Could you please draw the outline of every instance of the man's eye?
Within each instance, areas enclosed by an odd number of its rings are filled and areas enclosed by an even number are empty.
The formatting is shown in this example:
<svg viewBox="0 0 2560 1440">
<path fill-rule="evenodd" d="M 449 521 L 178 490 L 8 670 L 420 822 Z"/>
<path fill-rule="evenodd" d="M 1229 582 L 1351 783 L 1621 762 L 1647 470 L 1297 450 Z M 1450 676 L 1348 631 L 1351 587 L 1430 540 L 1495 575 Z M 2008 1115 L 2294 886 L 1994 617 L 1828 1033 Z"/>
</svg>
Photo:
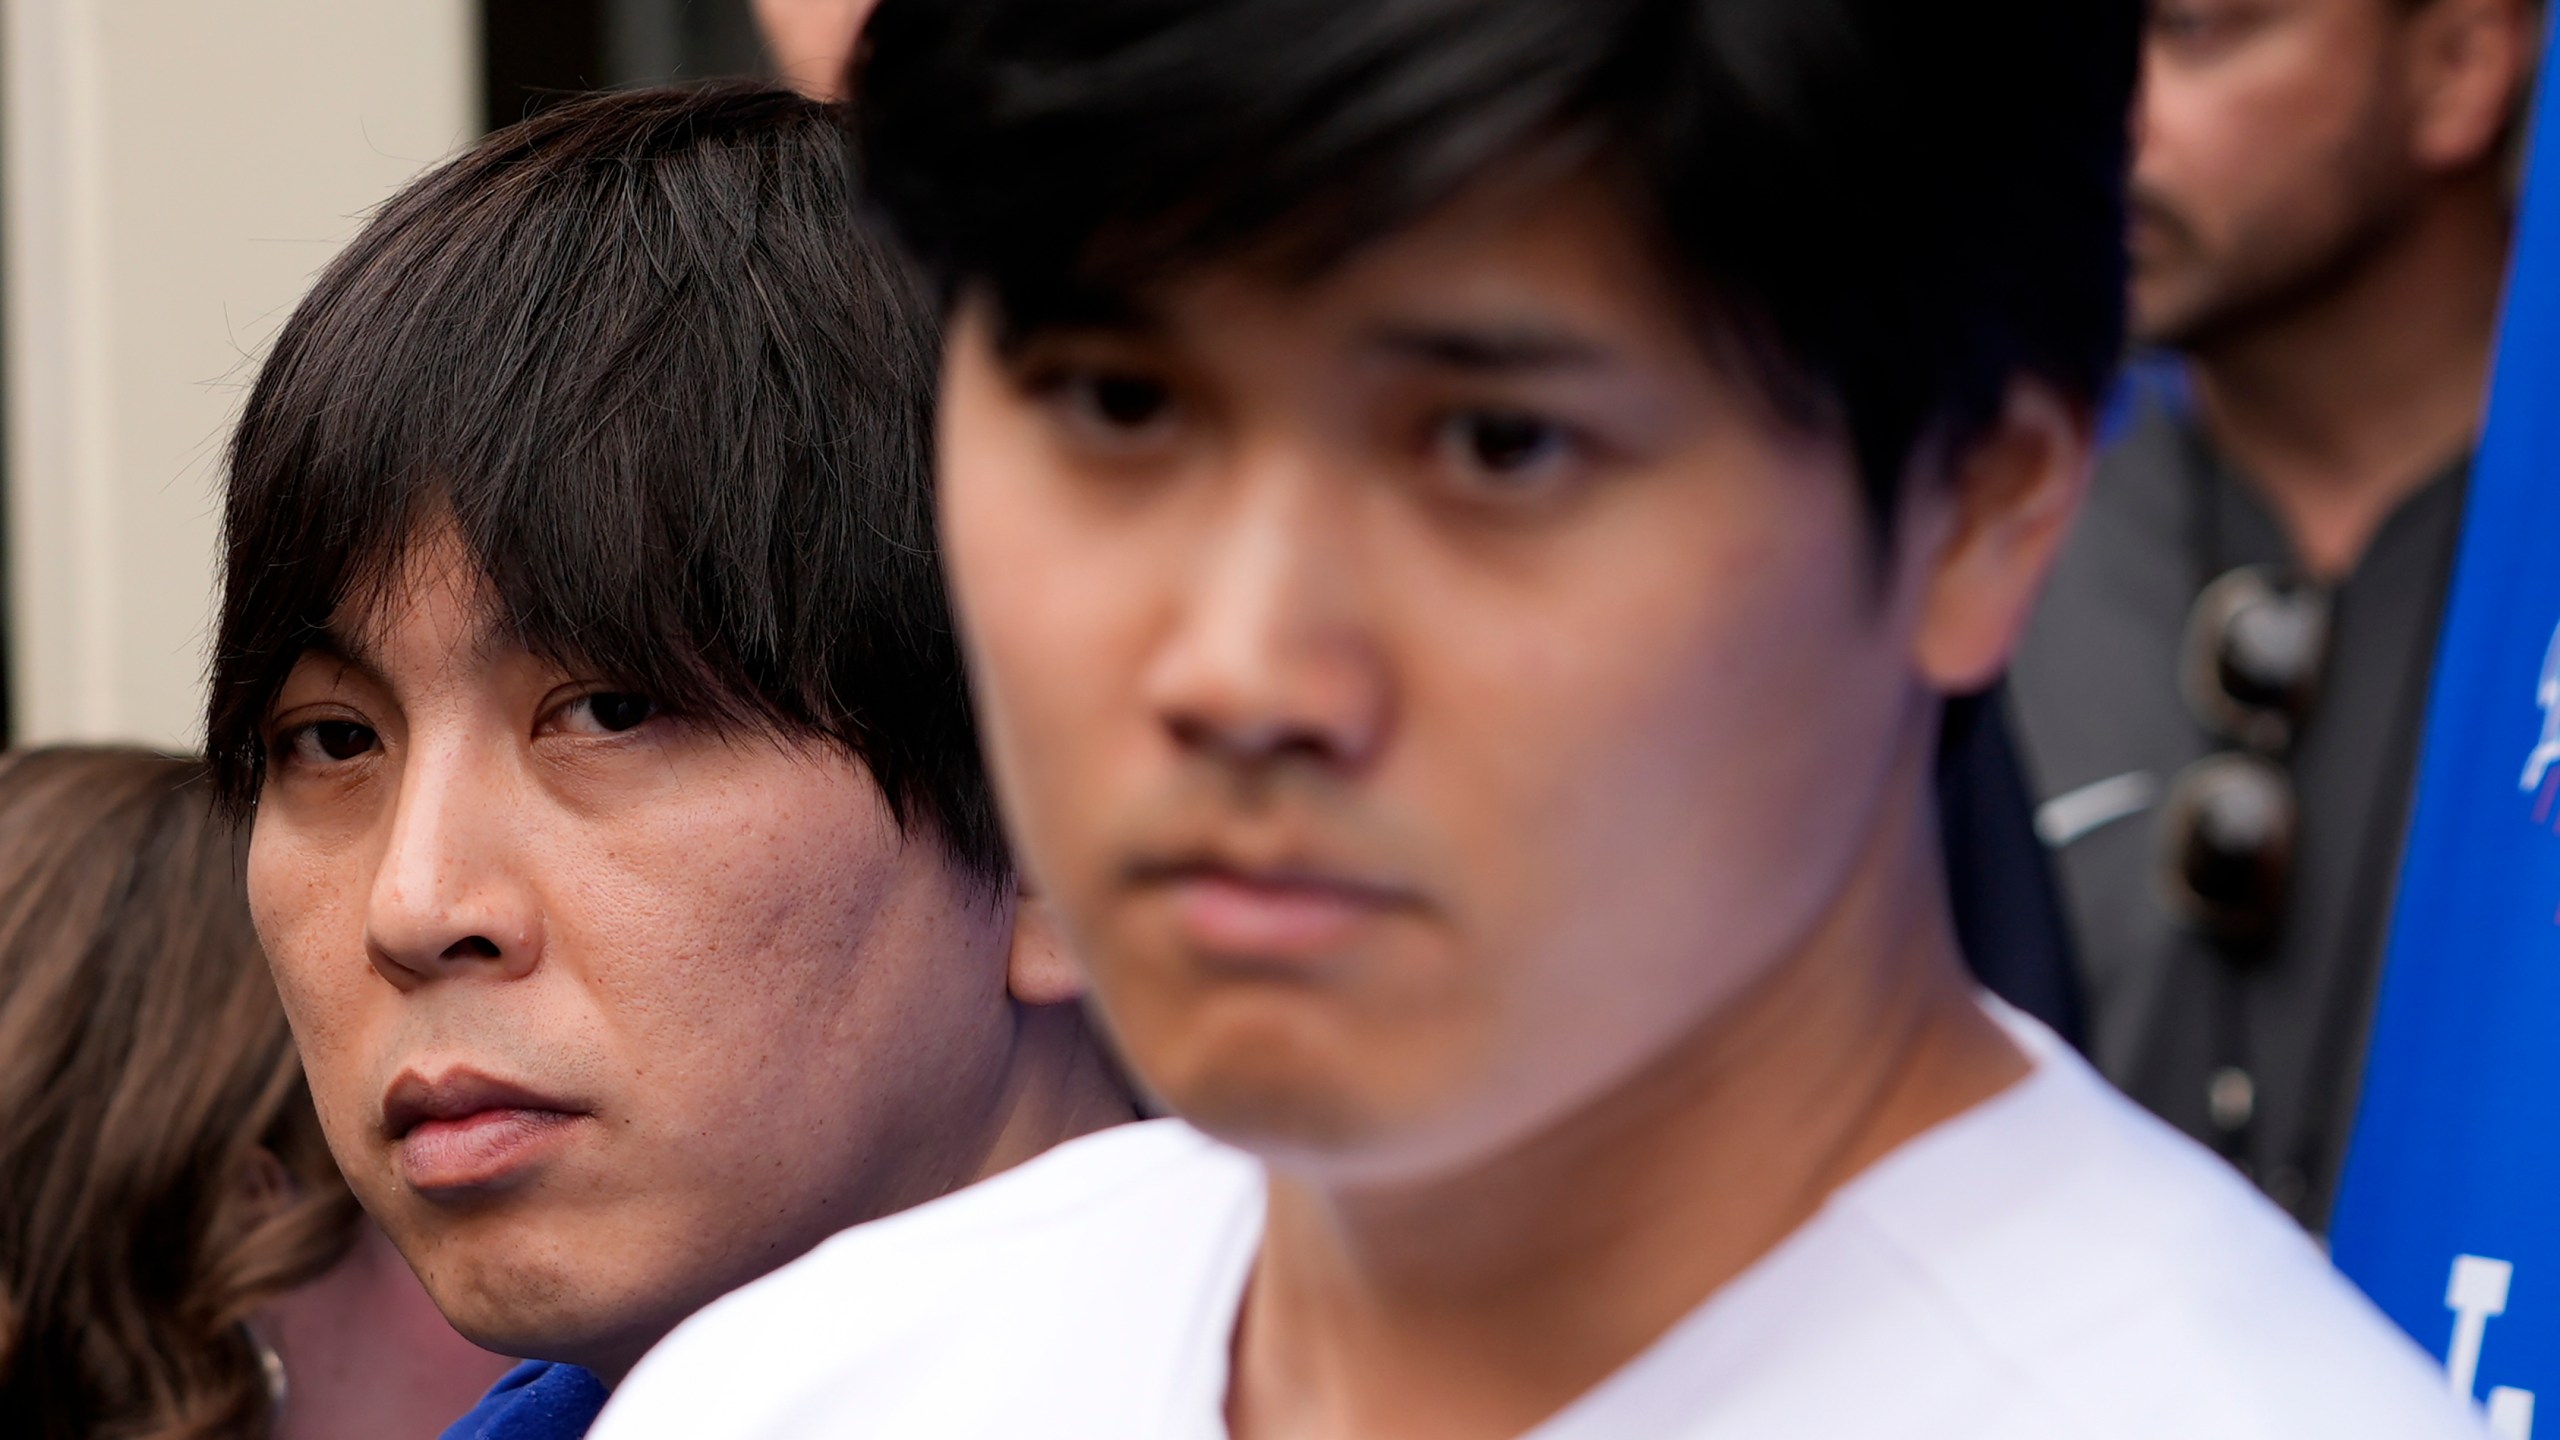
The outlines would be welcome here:
<svg viewBox="0 0 2560 1440">
<path fill-rule="evenodd" d="M 1143 431 L 1164 423 L 1173 411 L 1173 398 L 1169 385 L 1136 373 L 1091 371 L 1061 375 L 1047 387 L 1079 422 L 1102 431 L 1124 434 Z"/>
<path fill-rule="evenodd" d="M 286 746 L 291 758 L 304 763 L 321 764 L 341 763 L 361 757 L 376 747 L 379 739 L 373 729 L 357 722 L 342 720 L 322 720 L 299 727 L 287 737 Z"/>
<path fill-rule="evenodd" d="M 2150 34 L 2154 40 L 2191 50 L 2207 48 L 2216 43 L 2231 38 L 2237 27 L 2235 17 L 2227 11 L 2204 5 L 2161 4 L 2154 7 L 2149 24 Z"/>
<path fill-rule="evenodd" d="M 656 702 L 645 695 L 628 692 L 595 692 L 572 701 L 560 711 L 563 728 L 579 733 L 602 734 L 619 734 L 635 729 L 660 713 Z"/>
<path fill-rule="evenodd" d="M 1434 444 L 1443 462 L 1461 474 L 1511 489 L 1541 480 L 1579 456 L 1578 436 L 1567 426 L 1521 411 L 1473 410 L 1454 413 L 1440 423 Z"/>
</svg>

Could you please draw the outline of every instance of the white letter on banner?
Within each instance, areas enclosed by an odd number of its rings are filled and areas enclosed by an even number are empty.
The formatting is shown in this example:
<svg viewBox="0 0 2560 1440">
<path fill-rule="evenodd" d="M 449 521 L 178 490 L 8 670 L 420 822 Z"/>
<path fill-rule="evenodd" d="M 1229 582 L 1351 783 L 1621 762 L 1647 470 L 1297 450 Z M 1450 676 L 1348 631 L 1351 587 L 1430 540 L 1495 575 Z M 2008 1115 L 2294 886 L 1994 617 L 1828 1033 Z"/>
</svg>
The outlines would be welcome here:
<svg viewBox="0 0 2560 1440">
<path fill-rule="evenodd" d="M 2530 1392 L 2508 1387 L 2499 1387 L 2491 1391 L 2487 1401 L 2487 1423 L 2494 1440 L 2531 1440 L 2534 1405 L 2534 1395 Z"/>
<path fill-rule="evenodd" d="M 2467 1405 L 2473 1401 L 2487 1322 L 2506 1312 L 2514 1267 L 2506 1261 L 2461 1254 L 2454 1259 L 2445 1302 L 2455 1315 L 2455 1327 L 2447 1358 L 2448 1377 L 2454 1393 Z M 2486 1410 L 2490 1432 L 2500 1440 L 2530 1440 L 2534 1405 L 2533 1393 L 2510 1387 L 2497 1387 L 2488 1396 Z"/>
<path fill-rule="evenodd" d="M 2556 629 L 2537 685 L 2536 702 L 2543 713 L 2543 728 L 2539 742 L 2528 758 L 2520 788 L 2528 793 L 2538 790 L 2551 766 L 2560 762 L 2560 629 Z"/>
</svg>

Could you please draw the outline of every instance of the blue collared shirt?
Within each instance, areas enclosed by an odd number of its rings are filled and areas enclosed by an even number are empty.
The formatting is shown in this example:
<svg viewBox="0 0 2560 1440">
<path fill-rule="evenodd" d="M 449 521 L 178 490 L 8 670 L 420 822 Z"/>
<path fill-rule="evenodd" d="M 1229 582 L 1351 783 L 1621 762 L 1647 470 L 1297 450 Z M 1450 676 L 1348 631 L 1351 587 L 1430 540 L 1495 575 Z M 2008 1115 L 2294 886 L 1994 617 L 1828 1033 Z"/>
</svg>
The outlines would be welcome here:
<svg viewBox="0 0 2560 1440">
<path fill-rule="evenodd" d="M 472 1409 L 443 1432 L 442 1440 L 578 1440 L 587 1433 L 606 1403 L 610 1392 L 595 1375 L 577 1366 L 543 1361 L 527 1361 L 510 1370 Z"/>
</svg>

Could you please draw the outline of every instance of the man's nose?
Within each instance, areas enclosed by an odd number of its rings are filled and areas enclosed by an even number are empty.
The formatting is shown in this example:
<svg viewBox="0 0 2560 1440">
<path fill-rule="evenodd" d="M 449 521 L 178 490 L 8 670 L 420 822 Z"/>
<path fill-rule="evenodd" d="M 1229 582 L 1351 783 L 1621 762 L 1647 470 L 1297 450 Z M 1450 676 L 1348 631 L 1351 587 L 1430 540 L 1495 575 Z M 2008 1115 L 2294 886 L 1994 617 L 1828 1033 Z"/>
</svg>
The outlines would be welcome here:
<svg viewBox="0 0 2560 1440">
<path fill-rule="evenodd" d="M 404 770 L 389 833 L 367 902 L 366 951 L 377 971 L 398 988 L 408 990 L 443 976 L 475 971 L 510 979 L 531 972 L 543 944 L 543 912 L 511 830 L 518 811 L 503 775 L 467 751 L 416 755 Z"/>
<path fill-rule="evenodd" d="M 1295 759 L 1346 770 L 1365 766 L 1378 754 L 1391 724 L 1392 686 L 1362 577 L 1355 534 L 1360 498 L 1301 460 L 1270 456 L 1234 478 L 1213 528 L 1198 548 L 1172 603 L 1178 608 L 1147 676 L 1147 700 L 1176 745 L 1225 763 L 1260 767 Z"/>
</svg>

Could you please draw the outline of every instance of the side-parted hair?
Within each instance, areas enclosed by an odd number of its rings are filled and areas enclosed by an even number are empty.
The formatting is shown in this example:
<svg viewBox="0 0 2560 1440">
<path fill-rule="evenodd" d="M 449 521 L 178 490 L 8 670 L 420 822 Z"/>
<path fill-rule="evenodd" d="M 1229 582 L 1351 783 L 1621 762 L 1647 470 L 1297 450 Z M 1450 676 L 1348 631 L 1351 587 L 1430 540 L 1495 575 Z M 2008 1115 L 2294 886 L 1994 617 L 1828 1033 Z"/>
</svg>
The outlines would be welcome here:
<svg viewBox="0 0 2560 1440">
<path fill-rule="evenodd" d="M 0 755 L 0 1431 L 20 1440 L 201 1440 L 271 1433 L 268 1378 L 242 1321 L 268 1301 L 329 1269 L 354 1245 L 360 1212 L 332 1163 L 243 896 L 237 831 L 220 818 L 202 765 L 136 750 L 66 747 Z"/>
<path fill-rule="evenodd" d="M 264 780 L 266 711 L 298 658 L 383 599 L 411 545 L 448 523 L 479 572 L 501 633 L 717 730 L 837 743 L 865 764 L 903 826 L 924 828 L 981 877 L 1008 870 L 976 744 L 933 545 L 930 447 L 939 322 L 931 292 L 867 222 L 851 191 L 842 113 L 759 83 L 613 93 L 566 104 L 498 132 L 396 195 L 325 272 L 282 330 L 252 389 L 229 451 L 219 614 L 207 724 L 208 754 L 225 801 L 245 811 Z"/>
<path fill-rule="evenodd" d="M 1847 440 L 1880 526 L 1927 447 L 1959 447 L 1997 417 L 2010 381 L 2032 374 L 2085 401 L 2107 385 L 2122 346 L 2124 176 L 2142 0 L 928 0 L 888 0 L 870 22 L 856 87 L 858 151 L 870 191 L 947 289 L 986 293 L 1009 333 L 1134 315 L 1157 288 L 1213 266 L 1261 266 L 1280 281 L 1310 279 L 1487 178 L 1557 163 L 1606 180 L 1658 252 L 1702 339 L 1734 351 L 1782 415 Z"/>
</svg>

